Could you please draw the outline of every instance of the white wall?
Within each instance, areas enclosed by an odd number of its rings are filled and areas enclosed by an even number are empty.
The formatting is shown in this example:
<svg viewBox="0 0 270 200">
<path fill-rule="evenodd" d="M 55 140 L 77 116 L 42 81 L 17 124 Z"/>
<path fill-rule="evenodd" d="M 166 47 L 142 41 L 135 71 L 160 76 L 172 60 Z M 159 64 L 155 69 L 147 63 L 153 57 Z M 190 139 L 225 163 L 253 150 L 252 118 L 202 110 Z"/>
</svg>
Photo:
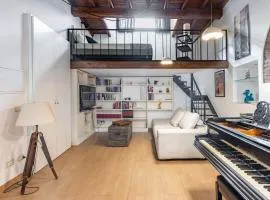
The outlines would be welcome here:
<svg viewBox="0 0 270 200">
<path fill-rule="evenodd" d="M 22 104 L 27 101 L 26 90 L 26 66 L 24 66 L 24 60 L 26 49 L 23 37 L 23 13 L 31 13 L 65 37 L 67 28 L 71 27 L 71 25 L 75 25 L 75 27 L 79 27 L 79 20 L 72 17 L 70 13 L 70 7 L 66 4 L 59 0 L 23 0 L 11 0 L 7 1 L 2 1 L 0 9 L 0 19 L 2 28 L 0 34 L 0 41 L 1 45 L 0 54 L 0 161 L 0 185 L 1 185 L 22 172 L 24 162 L 20 162 L 17 160 L 20 155 L 25 155 L 27 146 L 27 137 L 22 128 L 15 127 L 15 123 L 18 113 L 14 111 L 14 107 Z M 7 168 L 5 163 L 13 158 L 16 164 L 11 167 Z"/>
<path fill-rule="evenodd" d="M 89 111 L 81 112 L 79 110 L 79 86 L 80 84 L 85 85 L 89 85 L 88 80 L 88 73 L 80 71 L 76 69 L 72 69 L 71 72 L 71 118 L 72 116 L 71 123 L 71 131 L 72 136 L 71 141 L 72 145 L 79 145 L 94 133 L 93 111 Z"/>
<path fill-rule="evenodd" d="M 220 98 L 222 97 L 216 98 L 214 96 L 214 72 L 218 70 L 203 70 L 199 72 L 195 73 L 195 77 L 201 87 L 210 98 L 216 109 L 219 115 L 224 116 L 237 116 L 241 113 L 246 112 L 253 112 L 255 109 L 255 105 L 239 104 L 233 102 L 233 68 L 252 61 L 258 59 L 259 77 L 259 100 L 262 100 L 270 102 L 270 84 L 263 83 L 262 78 L 263 56 L 263 51 L 264 45 L 269 28 L 269 22 L 270 14 L 269 10 L 270 4 L 269 0 L 259 0 L 255 1 L 249 0 L 230 0 L 227 4 L 224 9 L 224 15 L 219 21 L 215 21 L 215 25 L 222 27 L 220 28 L 228 29 L 228 58 L 230 63 L 230 67 L 226 71 L 226 98 Z M 251 38 L 251 55 L 245 58 L 235 61 L 234 56 L 234 16 L 238 14 L 247 4 L 249 4 L 250 14 Z"/>
</svg>

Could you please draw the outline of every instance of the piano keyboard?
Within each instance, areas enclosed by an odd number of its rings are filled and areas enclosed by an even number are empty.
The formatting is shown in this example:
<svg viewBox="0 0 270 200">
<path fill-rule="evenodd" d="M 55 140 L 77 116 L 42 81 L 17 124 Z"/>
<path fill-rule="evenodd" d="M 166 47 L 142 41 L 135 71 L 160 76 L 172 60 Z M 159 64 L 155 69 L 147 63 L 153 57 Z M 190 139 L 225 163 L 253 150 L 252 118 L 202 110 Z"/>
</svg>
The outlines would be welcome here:
<svg viewBox="0 0 270 200">
<path fill-rule="evenodd" d="M 245 152 L 238 148 L 233 146 L 225 141 L 221 140 L 204 139 L 200 139 L 200 143 L 206 148 L 220 160 L 229 167 L 252 187 L 266 199 L 270 199 L 270 168 L 266 165 L 251 156 L 246 154 Z"/>
</svg>

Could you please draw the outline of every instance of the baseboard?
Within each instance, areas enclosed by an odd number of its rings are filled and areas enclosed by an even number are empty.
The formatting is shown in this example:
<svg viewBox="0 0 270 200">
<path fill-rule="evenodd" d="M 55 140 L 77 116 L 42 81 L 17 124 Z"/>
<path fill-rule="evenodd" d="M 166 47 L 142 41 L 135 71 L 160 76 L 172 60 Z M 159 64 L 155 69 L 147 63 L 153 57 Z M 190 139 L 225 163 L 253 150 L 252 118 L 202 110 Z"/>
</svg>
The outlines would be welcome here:
<svg viewBox="0 0 270 200">
<path fill-rule="evenodd" d="M 11 185 L 21 180 L 22 178 L 22 174 L 20 174 L 10 180 L 4 184 L 0 186 L 0 193 L 3 193 L 5 189 L 6 189 Z"/>
</svg>

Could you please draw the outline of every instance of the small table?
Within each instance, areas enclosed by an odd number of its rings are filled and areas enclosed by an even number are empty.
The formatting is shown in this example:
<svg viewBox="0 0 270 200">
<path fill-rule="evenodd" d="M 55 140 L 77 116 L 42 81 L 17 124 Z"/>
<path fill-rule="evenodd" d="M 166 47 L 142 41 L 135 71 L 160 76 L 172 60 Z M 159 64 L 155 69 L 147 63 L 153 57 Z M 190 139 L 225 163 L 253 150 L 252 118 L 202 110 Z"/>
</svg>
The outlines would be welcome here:
<svg viewBox="0 0 270 200">
<path fill-rule="evenodd" d="M 122 126 L 114 125 L 112 124 L 108 129 L 108 133 L 106 139 L 107 146 L 116 147 L 121 147 L 128 146 L 131 140 L 132 136 L 132 122 L 130 121 L 131 122 L 126 125 Z"/>
</svg>

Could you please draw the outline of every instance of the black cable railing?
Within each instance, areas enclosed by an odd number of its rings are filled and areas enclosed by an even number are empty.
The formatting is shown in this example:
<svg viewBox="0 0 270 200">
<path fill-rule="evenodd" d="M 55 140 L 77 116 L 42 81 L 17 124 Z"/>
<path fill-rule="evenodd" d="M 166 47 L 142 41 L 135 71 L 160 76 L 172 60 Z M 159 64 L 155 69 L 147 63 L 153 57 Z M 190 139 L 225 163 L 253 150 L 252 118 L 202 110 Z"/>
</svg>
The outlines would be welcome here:
<svg viewBox="0 0 270 200">
<path fill-rule="evenodd" d="M 201 38 L 201 31 L 195 30 L 191 30 L 187 31 L 183 30 L 174 30 L 168 29 L 164 30 L 150 29 L 121 29 L 121 32 L 117 29 L 85 29 L 80 28 L 76 29 L 68 29 L 68 40 L 70 41 L 71 57 L 72 60 L 116 60 L 139 61 L 159 61 L 165 58 L 181 61 L 227 61 L 227 31 L 225 30 L 222 38 L 218 40 L 204 41 Z M 106 32 L 110 32 L 110 34 L 99 34 L 99 32 Z"/>
</svg>

